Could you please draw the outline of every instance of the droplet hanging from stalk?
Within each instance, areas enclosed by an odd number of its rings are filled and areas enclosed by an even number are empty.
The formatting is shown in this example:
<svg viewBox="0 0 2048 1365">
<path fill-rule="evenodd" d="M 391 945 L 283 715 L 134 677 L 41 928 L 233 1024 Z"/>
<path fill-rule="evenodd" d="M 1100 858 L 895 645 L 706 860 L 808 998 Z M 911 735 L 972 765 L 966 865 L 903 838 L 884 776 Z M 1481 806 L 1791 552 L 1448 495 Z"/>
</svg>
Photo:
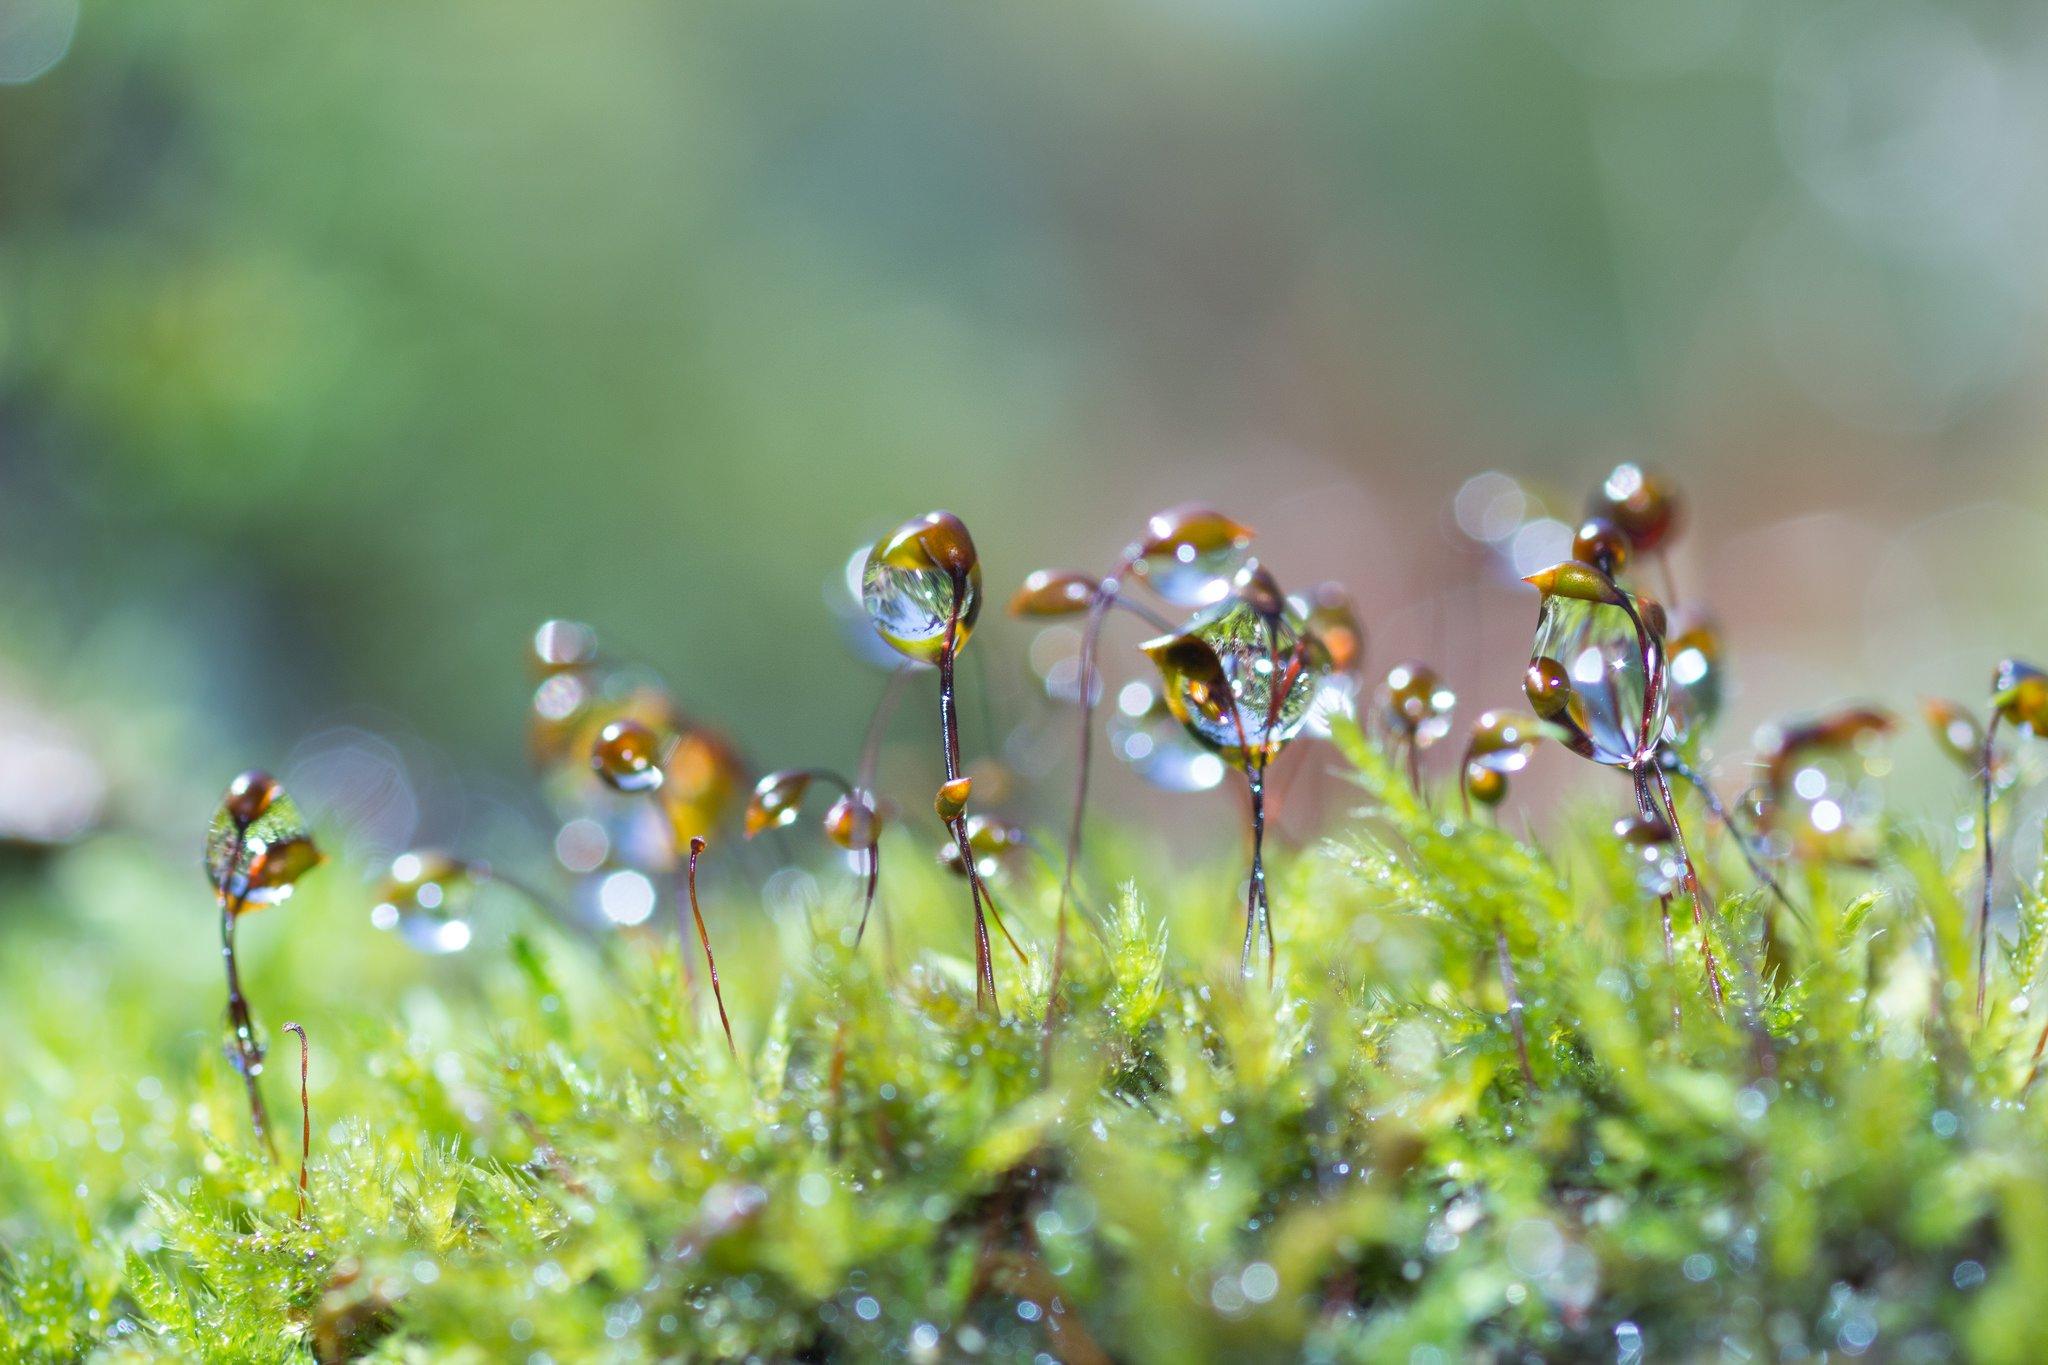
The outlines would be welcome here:
<svg viewBox="0 0 2048 1365">
<path fill-rule="evenodd" d="M 1539 614 L 1530 663 L 1524 674 L 1524 691 L 1537 717 L 1553 726 L 1565 746 L 1581 756 L 1630 774 L 1639 818 L 1668 824 L 1700 939 L 1703 972 L 1716 1009 L 1721 1009 L 1725 991 L 1706 925 L 1709 903 L 1688 849 L 1665 772 L 1658 762 L 1666 720 L 1665 615 L 1660 605 L 1622 590 L 1602 566 L 1570 559 L 1525 579 L 1539 591 Z M 1581 536 L 1580 546 L 1612 566 L 1622 562 L 1605 536 Z M 1660 895 L 1667 958 L 1673 947 L 1669 907 L 1670 891 Z"/>
<path fill-rule="evenodd" d="M 1667 714 L 1664 737 L 1690 765 L 1698 765 L 1707 740 L 1719 718 L 1724 704 L 1724 669 L 1721 639 L 1712 621 L 1698 612 L 1680 612 L 1675 615 L 1664 647 L 1667 658 Z"/>
<path fill-rule="evenodd" d="M 1231 596 L 1201 612 L 1175 634 L 1150 641 L 1141 647 L 1159 670 L 1169 711 L 1199 743 L 1245 774 L 1251 798 L 1253 853 L 1240 971 L 1250 973 L 1252 945 L 1263 926 L 1271 969 L 1274 947 L 1263 860 L 1265 771 L 1287 742 L 1302 729 L 1331 662 L 1327 649 L 1267 572 L 1253 564 L 1239 574 Z"/>
<path fill-rule="evenodd" d="M 1638 816 L 1617 820 L 1613 831 L 1625 848 L 1636 884 L 1646 895 L 1662 900 L 1675 896 L 1685 883 L 1685 866 L 1678 850 L 1673 827 L 1662 816 Z"/>
<path fill-rule="evenodd" d="M 1650 760 L 1665 725 L 1664 647 L 1645 621 L 1643 606 L 1594 566 L 1570 560 L 1526 579 L 1541 595 L 1539 617 L 1524 689 L 1538 717 L 1563 728 L 1573 751 L 1608 766 L 1638 769 Z"/>
<path fill-rule="evenodd" d="M 981 606 L 981 566 L 970 534 L 957 516 L 937 510 L 904 523 L 872 547 L 863 572 L 863 602 L 879 636 L 908 659 L 936 665 L 939 672 L 942 758 L 946 783 L 962 779 L 954 673 L 958 653 L 969 637 Z M 977 1007 L 994 1011 L 997 1001 L 982 885 L 967 853 L 964 815 L 956 813 L 948 822 L 968 866 L 975 938 Z"/>
</svg>

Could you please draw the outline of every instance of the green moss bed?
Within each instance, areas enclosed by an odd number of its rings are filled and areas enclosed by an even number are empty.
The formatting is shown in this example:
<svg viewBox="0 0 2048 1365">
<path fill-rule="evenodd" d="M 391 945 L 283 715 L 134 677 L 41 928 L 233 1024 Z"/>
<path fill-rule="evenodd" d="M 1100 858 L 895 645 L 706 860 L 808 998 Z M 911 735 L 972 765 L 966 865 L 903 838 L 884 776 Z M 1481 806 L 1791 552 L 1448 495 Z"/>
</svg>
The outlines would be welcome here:
<svg viewBox="0 0 2048 1365">
<path fill-rule="evenodd" d="M 275 1163 L 253 1139 L 239 1081 L 224 1057 L 211 897 L 199 878 L 168 880 L 162 850 L 109 834 L 12 883 L 0 959 L 0 1359 L 534 1362 L 693 1360 L 1834 1360 L 2048 1360 L 2048 1146 L 2033 1077 L 2048 901 L 2034 884 L 1993 960 L 1988 1009 L 1976 1012 L 1971 835 L 1894 827 L 1876 867 L 1790 870 L 1792 912 L 1765 899 L 1726 837 L 1693 820 L 1720 917 L 1706 925 L 1730 980 L 1725 1013 L 1708 999 L 1689 915 L 1667 962 L 1657 903 L 1638 889 L 1604 807 L 1551 815 L 1542 848 L 1457 813 L 1454 792 L 1418 801 L 1382 753 L 1352 733 L 1338 737 L 1357 808 L 1317 843 L 1274 852 L 1277 972 L 1237 977 L 1236 856 L 1157 874 L 1111 847 L 1078 899 L 1058 1030 L 1044 1031 L 1055 884 L 1040 871 L 1002 887 L 1031 965 L 998 948 L 999 1016 L 975 1011 L 964 884 L 884 838 L 887 931 L 852 947 L 859 880 L 821 866 L 814 895 L 771 917 L 735 874 L 706 888 L 739 1050 L 729 1057 L 705 992 L 687 994 L 667 904 L 643 932 L 596 940 L 508 907 L 459 958 L 423 959 L 366 925 L 365 869 L 332 864 L 241 932 L 249 994 L 271 1052 L 264 1083 L 281 1141 Z M 311 1037 L 309 1203 L 298 1213 L 298 1055 L 288 1019 Z M 1519 1061 L 1498 957 L 1504 941 L 1524 1003 L 1530 1082 Z"/>
</svg>

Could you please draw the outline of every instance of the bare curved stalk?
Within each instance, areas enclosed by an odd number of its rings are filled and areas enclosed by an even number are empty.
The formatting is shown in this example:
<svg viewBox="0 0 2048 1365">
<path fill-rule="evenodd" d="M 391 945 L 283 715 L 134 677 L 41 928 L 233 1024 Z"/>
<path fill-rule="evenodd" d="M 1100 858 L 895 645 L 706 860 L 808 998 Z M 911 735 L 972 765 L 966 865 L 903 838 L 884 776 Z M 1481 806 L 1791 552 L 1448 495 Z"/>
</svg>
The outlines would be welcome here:
<svg viewBox="0 0 2048 1365">
<path fill-rule="evenodd" d="M 308 1093 L 309 1045 L 305 1028 L 296 1022 L 288 1022 L 282 1026 L 285 1031 L 297 1034 L 300 1044 L 301 1060 L 300 1095 L 302 1114 L 302 1147 L 298 1181 L 298 1198 L 296 1218 L 304 1222 L 308 1190 L 308 1168 L 310 1152 L 310 1111 Z"/>
<path fill-rule="evenodd" d="M 700 838 L 693 838 L 689 848 L 687 872 L 687 883 L 689 907 L 706 960 L 718 1015 L 730 1053 L 737 1060 L 737 1051 L 725 1006 L 722 999 L 722 991 L 708 932 L 698 901 L 697 888 L 697 867 L 706 843 Z M 684 927 L 679 922 L 679 932 Z"/>
</svg>

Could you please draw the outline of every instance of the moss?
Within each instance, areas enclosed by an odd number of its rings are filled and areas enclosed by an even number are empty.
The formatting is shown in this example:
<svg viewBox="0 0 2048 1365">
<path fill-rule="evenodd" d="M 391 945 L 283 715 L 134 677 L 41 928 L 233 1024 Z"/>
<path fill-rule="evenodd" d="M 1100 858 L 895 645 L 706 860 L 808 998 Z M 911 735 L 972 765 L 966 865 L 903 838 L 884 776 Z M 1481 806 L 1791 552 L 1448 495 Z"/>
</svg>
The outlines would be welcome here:
<svg viewBox="0 0 2048 1365">
<path fill-rule="evenodd" d="M 205 888 L 161 885 L 153 852 L 100 839 L 21 893 L 0 974 L 0 1359 L 588 1361 L 680 1358 L 1305 1359 L 1833 1358 L 2034 1360 L 2048 1354 L 2048 1143 L 2028 1098 L 2048 900 L 2031 888 L 1982 1024 L 1973 1010 L 1967 857 L 1896 828 L 1879 868 L 1811 872 L 1772 922 L 1733 848 L 1708 840 L 1730 1007 L 1711 1008 L 1689 925 L 1667 963 L 1658 914 L 1595 821 L 1565 821 L 1546 849 L 1422 804 L 1363 740 L 1343 734 L 1363 809 L 1330 839 L 1279 859 L 1277 977 L 1237 980 L 1228 866 L 1086 890 L 1075 928 L 1061 1029 L 1043 1050 L 1044 963 L 1000 962 L 1004 1017 L 977 1016 L 969 967 L 930 950 L 965 940 L 962 887 L 899 858 L 884 881 L 889 930 L 849 946 L 857 888 L 830 886 L 776 922 L 732 892 L 709 906 L 743 1047 L 729 1059 L 706 999 L 687 1000 L 672 937 L 651 933 L 597 943 L 535 923 L 481 940 L 461 961 L 423 961 L 361 927 L 361 895 L 332 870 L 246 928 L 250 996 L 275 1049 L 266 1083 L 281 1131 L 297 1136 L 288 1016 L 307 1024 L 313 1046 L 311 1211 L 296 1218 L 296 1162 L 262 1159 L 220 1044 Z M 1504 939 L 1525 1005 L 1531 1086 L 1522 1076 L 1497 960 Z M 1052 885 L 1007 884 L 1004 904 L 1048 943 Z"/>
</svg>

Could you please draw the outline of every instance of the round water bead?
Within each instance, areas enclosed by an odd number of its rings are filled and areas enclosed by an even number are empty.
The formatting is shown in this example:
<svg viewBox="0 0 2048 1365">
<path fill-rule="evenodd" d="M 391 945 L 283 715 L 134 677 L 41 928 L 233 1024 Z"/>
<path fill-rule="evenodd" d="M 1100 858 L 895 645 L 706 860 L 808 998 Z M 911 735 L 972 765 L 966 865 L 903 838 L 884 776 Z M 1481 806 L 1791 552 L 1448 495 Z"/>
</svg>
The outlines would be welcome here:
<svg viewBox="0 0 2048 1365">
<path fill-rule="evenodd" d="M 1594 761 L 1613 766 L 1631 766 L 1647 756 L 1662 732 L 1666 711 L 1665 688 L 1650 689 L 1642 642 L 1628 613 L 1616 605 L 1546 592 L 1543 599 L 1532 654 L 1531 676 L 1524 685 L 1538 714 L 1584 733 Z M 1662 662 L 1654 636 L 1647 642 L 1652 661 Z"/>
<path fill-rule="evenodd" d="M 1133 568 L 1157 596 L 1180 607 L 1201 608 L 1216 605 L 1232 594 L 1234 580 L 1247 563 L 1247 552 L 1253 535 L 1246 526 L 1210 508 L 1184 505 L 1151 516 Z"/>
<path fill-rule="evenodd" d="M 1107 726 L 1111 749 L 1147 783 L 1165 790 L 1181 792 L 1208 791 L 1222 782 L 1228 770 L 1222 760 L 1195 740 L 1174 717 L 1162 693 L 1146 683 L 1134 680 L 1118 691 L 1116 706 Z"/>
<path fill-rule="evenodd" d="M 1231 596 L 1195 616 L 1179 634 L 1151 641 L 1142 647 L 1160 669 L 1171 714 L 1200 742 L 1232 765 L 1268 762 L 1304 726 L 1329 667 L 1328 652 L 1266 574 L 1255 566 L 1240 574 Z"/>
<path fill-rule="evenodd" d="M 1361 687 L 1361 673 L 1365 649 L 1365 634 L 1348 593 L 1337 583 L 1327 582 L 1318 586 L 1304 602 L 1296 605 L 1304 610 L 1309 627 L 1324 644 L 1330 655 L 1331 669 L 1320 688 L 1305 729 L 1318 738 L 1328 738 L 1335 718 L 1355 716 Z"/>
<path fill-rule="evenodd" d="M 623 719 L 610 722 L 601 730 L 592 751 L 592 767 L 606 783 L 622 793 L 639 794 L 657 790 L 664 781 L 660 740 L 652 728 L 636 720 Z"/>
<path fill-rule="evenodd" d="M 1398 664 L 1390 670 L 1381 691 L 1380 713 L 1391 731 L 1402 736 L 1418 748 L 1427 748 L 1449 733 L 1457 696 L 1428 665 L 1412 661 Z"/>
<path fill-rule="evenodd" d="M 977 555 L 964 525 L 950 513 L 932 512 L 906 523 L 872 547 L 862 573 L 861 598 L 868 616 L 879 636 L 899 653 L 918 662 L 935 663 L 947 648 L 949 634 L 955 651 L 965 645 L 981 607 L 981 576 Z"/>
<path fill-rule="evenodd" d="M 473 936 L 469 907 L 478 885 L 486 877 L 480 868 L 438 850 L 417 850 L 398 855 L 378 888 L 378 901 L 370 912 L 374 927 L 398 933 L 408 944 L 425 954 L 448 955 L 469 947 Z"/>
<path fill-rule="evenodd" d="M 1658 817 L 1636 816 L 1617 821 L 1613 831 L 1624 845 L 1638 886 L 1647 894 L 1660 898 L 1673 896 L 1683 883 L 1684 871 L 1670 824 Z"/>
</svg>

